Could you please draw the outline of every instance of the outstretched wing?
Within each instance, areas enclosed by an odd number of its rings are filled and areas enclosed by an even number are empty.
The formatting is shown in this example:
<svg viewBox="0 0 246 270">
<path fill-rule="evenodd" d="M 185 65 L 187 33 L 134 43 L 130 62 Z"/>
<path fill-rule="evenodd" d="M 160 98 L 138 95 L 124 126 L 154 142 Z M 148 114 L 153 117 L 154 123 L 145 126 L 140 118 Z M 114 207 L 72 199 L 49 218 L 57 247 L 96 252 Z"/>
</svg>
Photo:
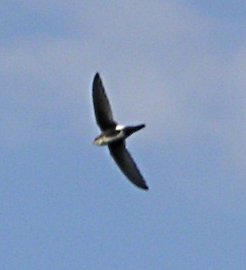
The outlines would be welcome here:
<svg viewBox="0 0 246 270">
<path fill-rule="evenodd" d="M 137 167 L 129 152 L 128 151 L 125 146 L 125 142 L 122 140 L 123 141 L 116 142 L 108 145 L 110 152 L 111 155 L 121 170 L 130 181 L 134 184 L 140 188 L 147 190 L 148 188 L 144 179 Z"/>
<path fill-rule="evenodd" d="M 112 128 L 116 126 L 116 122 L 114 121 L 110 104 L 105 92 L 105 90 L 101 79 L 99 73 L 96 73 L 96 74 L 93 81 L 93 100 L 94 108 L 96 119 L 98 125 L 101 129 L 103 131 Z"/>
</svg>

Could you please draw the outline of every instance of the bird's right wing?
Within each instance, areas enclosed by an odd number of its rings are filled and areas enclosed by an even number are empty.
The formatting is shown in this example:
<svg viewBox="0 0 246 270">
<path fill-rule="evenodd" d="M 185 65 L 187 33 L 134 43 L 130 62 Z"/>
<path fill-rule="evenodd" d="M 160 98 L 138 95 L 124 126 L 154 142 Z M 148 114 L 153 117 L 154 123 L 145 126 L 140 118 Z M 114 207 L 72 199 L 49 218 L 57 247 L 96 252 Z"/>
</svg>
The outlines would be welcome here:
<svg viewBox="0 0 246 270">
<path fill-rule="evenodd" d="M 113 120 L 113 116 L 110 104 L 105 92 L 105 90 L 101 79 L 99 73 L 96 73 L 96 74 L 93 81 L 93 90 L 92 88 L 93 96 L 93 101 L 95 114 L 96 120 L 98 125 L 103 131 L 114 127 L 116 126 L 116 122 Z"/>
<path fill-rule="evenodd" d="M 108 145 L 110 153 L 113 158 L 121 170 L 130 181 L 134 184 L 140 188 L 147 190 L 148 188 L 144 179 L 137 167 L 129 152 L 128 151 L 125 146 L 125 142 L 123 141 L 119 141 Z"/>
</svg>

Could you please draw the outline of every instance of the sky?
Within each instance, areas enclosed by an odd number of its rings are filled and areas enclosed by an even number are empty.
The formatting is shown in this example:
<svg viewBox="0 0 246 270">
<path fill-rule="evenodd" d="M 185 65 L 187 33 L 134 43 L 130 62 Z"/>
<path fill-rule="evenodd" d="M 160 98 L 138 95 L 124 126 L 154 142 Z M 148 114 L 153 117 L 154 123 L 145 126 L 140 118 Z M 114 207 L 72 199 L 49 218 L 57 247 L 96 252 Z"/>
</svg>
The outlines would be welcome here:
<svg viewBox="0 0 246 270">
<path fill-rule="evenodd" d="M 105 270 L 115 269 L 188 270 L 246 269 L 246 91 L 246 1 L 196 1 L 192 0 L 142 1 L 29 1 L 4 1 L 0 2 L 0 21 L 1 25 L 0 52 L 0 246 L 1 270 L 52 269 L 82 269 Z M 150 188 L 147 192 L 134 187 L 121 173 L 111 159 L 106 147 L 95 147 L 92 142 L 100 132 L 95 122 L 91 94 L 92 79 L 96 72 L 100 72 L 117 121 L 122 125 L 146 124 L 146 128 L 129 138 L 127 144 Z"/>
</svg>

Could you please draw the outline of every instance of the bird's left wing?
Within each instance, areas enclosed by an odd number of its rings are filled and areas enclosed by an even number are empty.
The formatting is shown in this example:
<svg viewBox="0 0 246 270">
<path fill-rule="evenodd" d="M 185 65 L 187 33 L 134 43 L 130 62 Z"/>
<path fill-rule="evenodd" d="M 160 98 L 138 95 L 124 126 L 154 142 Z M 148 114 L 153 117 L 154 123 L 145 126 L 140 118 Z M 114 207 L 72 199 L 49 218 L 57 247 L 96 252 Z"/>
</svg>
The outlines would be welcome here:
<svg viewBox="0 0 246 270">
<path fill-rule="evenodd" d="M 137 167 L 129 152 L 128 151 L 125 146 L 125 142 L 123 140 L 108 145 L 110 153 L 113 158 L 121 170 L 130 181 L 134 184 L 140 188 L 147 190 L 148 188 L 144 179 Z"/>
</svg>

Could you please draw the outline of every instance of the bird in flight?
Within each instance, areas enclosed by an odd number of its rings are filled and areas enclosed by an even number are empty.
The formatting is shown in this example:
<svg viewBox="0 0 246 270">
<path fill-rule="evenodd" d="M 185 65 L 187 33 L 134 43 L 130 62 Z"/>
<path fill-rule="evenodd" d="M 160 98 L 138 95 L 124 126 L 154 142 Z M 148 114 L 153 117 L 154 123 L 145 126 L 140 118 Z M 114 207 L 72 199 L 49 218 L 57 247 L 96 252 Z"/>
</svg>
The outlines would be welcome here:
<svg viewBox="0 0 246 270">
<path fill-rule="evenodd" d="M 114 120 L 110 104 L 108 99 L 101 79 L 99 73 L 96 73 L 93 81 L 92 92 L 95 115 L 97 123 L 102 132 L 99 136 L 95 138 L 94 143 L 99 146 L 107 145 L 110 153 L 112 157 L 120 169 L 129 180 L 138 187 L 148 191 L 148 187 L 144 179 L 131 156 L 126 147 L 125 139 L 131 135 L 135 132 L 145 127 L 145 124 L 141 124 L 136 126 L 124 126 L 118 125 L 116 121 Z"/>
</svg>

